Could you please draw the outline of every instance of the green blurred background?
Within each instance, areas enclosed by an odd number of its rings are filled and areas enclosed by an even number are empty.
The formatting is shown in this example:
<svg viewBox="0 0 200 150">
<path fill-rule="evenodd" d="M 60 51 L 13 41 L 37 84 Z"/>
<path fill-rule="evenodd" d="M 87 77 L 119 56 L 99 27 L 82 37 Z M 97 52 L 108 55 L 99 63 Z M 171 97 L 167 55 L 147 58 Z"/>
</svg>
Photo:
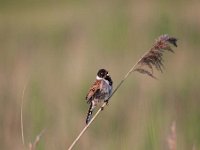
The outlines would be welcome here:
<svg viewBox="0 0 200 150">
<path fill-rule="evenodd" d="M 42 129 L 46 129 L 36 149 L 45 150 L 67 149 L 85 124 L 85 119 L 88 108 L 85 98 L 88 89 L 95 79 L 96 73 L 99 68 L 104 68 L 108 69 L 114 81 L 115 87 L 131 67 L 152 45 L 158 36 L 166 33 L 179 39 L 175 54 L 165 53 L 165 70 L 163 74 L 157 73 L 158 81 L 137 73 L 131 75 L 112 98 L 110 103 L 81 138 L 74 149 L 109 150 L 121 149 L 126 150 L 169 150 L 167 141 L 172 122 L 176 120 L 177 149 L 186 150 L 191 149 L 195 144 L 196 150 L 200 148 L 200 71 L 199 67 L 200 61 L 200 0 L 184 0 L 149 0 L 133 1 L 129 0 L 119 1 L 96 0 L 90 1 L 56 0 L 0 0 L 0 150 L 16 150 L 27 149 L 22 145 L 20 125 L 20 107 L 22 99 L 22 92 L 25 85 L 24 104 L 23 111 L 25 141 L 27 146 L 29 142 L 33 141 Z"/>
</svg>

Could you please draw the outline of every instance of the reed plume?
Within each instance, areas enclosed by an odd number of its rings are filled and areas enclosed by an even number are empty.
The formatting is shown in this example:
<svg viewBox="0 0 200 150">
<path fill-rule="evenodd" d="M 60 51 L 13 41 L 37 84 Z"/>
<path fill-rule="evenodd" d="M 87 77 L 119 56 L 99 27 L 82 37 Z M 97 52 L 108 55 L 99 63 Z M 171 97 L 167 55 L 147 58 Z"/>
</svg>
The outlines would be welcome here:
<svg viewBox="0 0 200 150">
<path fill-rule="evenodd" d="M 166 35 L 161 35 L 155 42 L 153 46 L 142 58 L 138 63 L 137 67 L 133 70 L 140 73 L 145 74 L 153 78 L 157 78 L 152 74 L 154 73 L 153 70 L 154 68 L 159 71 L 162 72 L 163 72 L 164 65 L 163 64 L 163 55 L 165 51 L 168 51 L 174 53 L 174 51 L 171 47 L 171 45 L 175 45 L 173 46 L 177 47 L 177 39 L 173 37 L 171 37 L 165 34 Z"/>
<path fill-rule="evenodd" d="M 109 100 L 121 86 L 124 82 L 129 76 L 132 72 L 137 72 L 148 75 L 149 76 L 156 79 L 156 78 L 153 74 L 153 72 L 154 68 L 159 71 L 162 72 L 164 66 L 163 63 L 163 55 L 165 51 L 175 52 L 172 50 L 171 45 L 175 45 L 173 46 L 177 47 L 177 39 L 173 37 L 171 37 L 165 34 L 166 35 L 161 35 L 155 42 L 152 48 L 143 55 L 132 67 L 125 75 L 123 78 L 116 87 L 108 99 Z M 104 102 L 101 107 L 95 114 L 88 124 L 84 127 L 76 138 L 69 147 L 68 150 L 71 150 L 83 134 L 89 127 L 91 124 L 100 113 L 106 105 L 108 103 Z"/>
</svg>

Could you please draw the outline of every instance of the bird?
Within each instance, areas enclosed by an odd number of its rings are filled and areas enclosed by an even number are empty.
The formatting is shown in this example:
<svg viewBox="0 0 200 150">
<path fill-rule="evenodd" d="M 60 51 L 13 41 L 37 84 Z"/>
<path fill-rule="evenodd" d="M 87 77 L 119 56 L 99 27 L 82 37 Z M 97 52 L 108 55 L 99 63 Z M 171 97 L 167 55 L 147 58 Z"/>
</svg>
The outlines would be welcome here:
<svg viewBox="0 0 200 150">
<path fill-rule="evenodd" d="M 107 70 L 105 69 L 99 69 L 97 73 L 96 79 L 94 83 L 93 83 L 86 96 L 87 103 L 91 105 L 90 106 L 87 115 L 86 120 L 86 124 L 88 124 L 90 122 L 94 108 L 99 104 L 103 102 L 106 102 L 107 105 L 110 96 L 112 92 L 113 84 L 113 82 Z"/>
</svg>

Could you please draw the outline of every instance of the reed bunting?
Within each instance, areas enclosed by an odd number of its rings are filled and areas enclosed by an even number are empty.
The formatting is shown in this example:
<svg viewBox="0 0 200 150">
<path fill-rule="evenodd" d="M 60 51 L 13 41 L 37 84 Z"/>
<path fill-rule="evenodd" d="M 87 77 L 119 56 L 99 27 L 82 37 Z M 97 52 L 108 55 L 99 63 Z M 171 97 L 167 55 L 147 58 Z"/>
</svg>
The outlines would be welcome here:
<svg viewBox="0 0 200 150">
<path fill-rule="evenodd" d="M 97 74 L 96 79 L 96 80 L 89 90 L 89 91 L 86 97 L 87 103 L 90 104 L 89 110 L 88 111 L 86 120 L 86 124 L 88 124 L 92 116 L 92 113 L 94 109 L 99 103 L 106 102 L 108 103 L 108 100 L 112 92 L 112 88 L 113 82 L 109 74 L 108 75 L 108 71 L 104 69 L 100 69 Z"/>
</svg>

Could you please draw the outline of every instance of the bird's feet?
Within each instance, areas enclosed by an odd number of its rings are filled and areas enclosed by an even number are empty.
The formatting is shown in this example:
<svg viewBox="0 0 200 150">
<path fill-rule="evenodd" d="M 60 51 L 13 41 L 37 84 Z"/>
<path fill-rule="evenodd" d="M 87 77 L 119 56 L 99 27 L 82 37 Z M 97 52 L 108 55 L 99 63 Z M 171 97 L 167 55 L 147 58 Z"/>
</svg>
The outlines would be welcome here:
<svg viewBox="0 0 200 150">
<path fill-rule="evenodd" d="M 104 104 L 102 107 L 101 105 L 101 111 L 103 111 L 105 106 Z M 108 100 L 106 100 L 103 102 L 107 104 L 105 105 L 108 105 Z"/>
<path fill-rule="evenodd" d="M 108 105 L 108 100 L 103 101 L 107 104 L 105 105 Z"/>
</svg>

